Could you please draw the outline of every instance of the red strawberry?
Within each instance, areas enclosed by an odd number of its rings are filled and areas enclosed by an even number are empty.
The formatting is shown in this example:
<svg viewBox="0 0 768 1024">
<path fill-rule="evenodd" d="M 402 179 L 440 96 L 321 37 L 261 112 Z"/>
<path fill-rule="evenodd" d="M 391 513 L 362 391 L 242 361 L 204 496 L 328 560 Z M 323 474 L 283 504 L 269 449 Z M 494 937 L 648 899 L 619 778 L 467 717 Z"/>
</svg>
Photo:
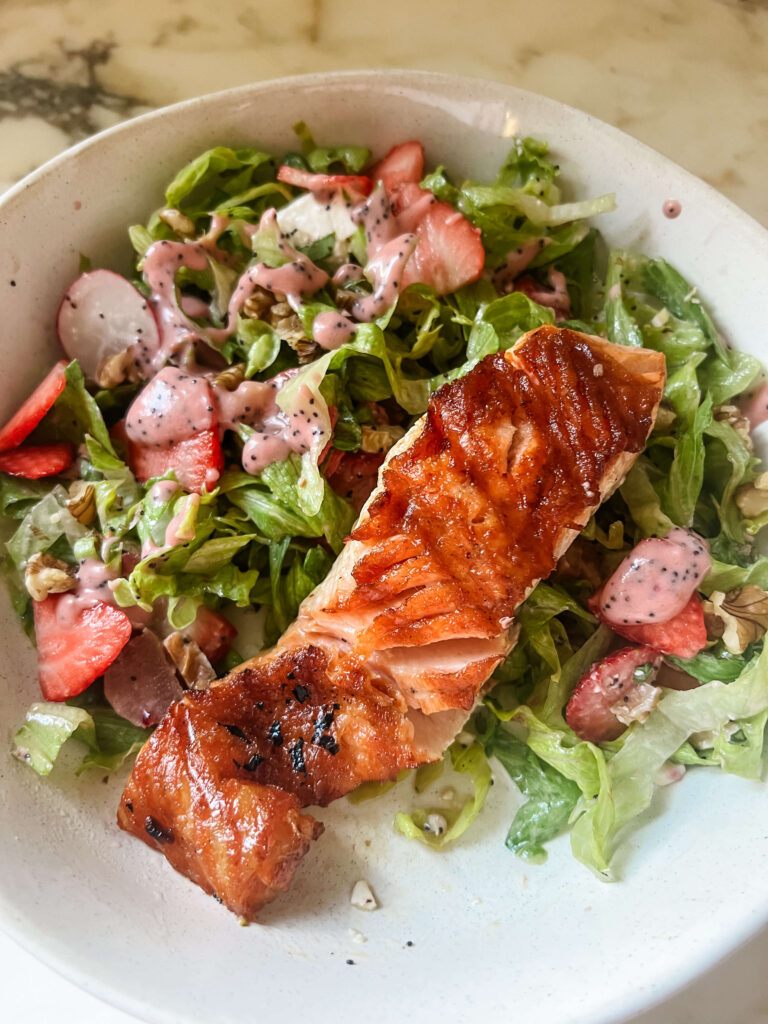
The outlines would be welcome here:
<svg viewBox="0 0 768 1024">
<path fill-rule="evenodd" d="M 602 743 L 618 738 L 628 726 L 620 721 L 612 709 L 617 704 L 631 706 L 632 694 L 642 682 L 650 682 L 652 677 L 643 680 L 635 677 L 636 670 L 650 664 L 654 676 L 661 662 L 661 656 L 654 648 L 644 646 L 623 648 L 593 665 L 576 686 L 567 706 L 565 717 L 569 726 L 581 739 L 594 743 Z"/>
<path fill-rule="evenodd" d="M 372 190 L 372 180 L 366 176 L 316 174 L 286 165 L 279 167 L 276 180 L 314 192 L 333 190 L 342 190 L 348 193 L 350 197 L 357 198 L 366 197 Z"/>
<path fill-rule="evenodd" d="M 0 472 L 29 479 L 37 479 L 55 475 L 64 471 L 72 464 L 74 457 L 74 446 L 68 443 L 59 443 L 50 445 L 21 447 L 13 450 L 0 453 Z"/>
<path fill-rule="evenodd" d="M 437 201 L 432 194 L 412 184 L 406 183 L 399 186 L 392 195 L 392 204 L 405 229 L 416 233 L 418 242 L 415 250 L 405 266 L 402 287 L 419 282 L 433 286 L 439 296 L 447 294 L 477 279 L 483 271 L 485 258 L 480 229 L 473 226 L 448 203 Z"/>
<path fill-rule="evenodd" d="M 404 183 L 418 183 L 424 175 L 424 149 L 421 143 L 415 140 L 411 140 L 394 146 L 389 151 L 369 172 L 372 181 L 381 181 L 387 193 L 391 193 L 396 187 Z"/>
<path fill-rule="evenodd" d="M 211 663 L 215 663 L 228 653 L 237 631 L 224 616 L 201 605 L 198 609 L 195 621 L 183 631 L 186 636 L 195 641 Z"/>
<path fill-rule="evenodd" d="M 17 447 L 32 431 L 52 407 L 66 385 L 64 374 L 67 363 L 60 360 L 45 378 L 0 431 L 0 452 Z"/>
<path fill-rule="evenodd" d="M 59 607 L 61 601 L 69 599 L 67 594 L 49 595 L 43 602 L 34 602 L 34 622 L 38 652 L 38 680 L 45 700 L 64 701 L 79 694 L 98 678 L 116 658 L 131 636 L 131 624 L 123 611 L 104 602 L 74 610 L 72 614 L 62 613 Z"/>
<path fill-rule="evenodd" d="M 138 479 L 143 482 L 153 477 L 161 476 L 170 470 L 174 472 L 181 487 L 188 491 L 200 492 L 214 488 L 225 465 L 217 432 L 205 430 L 190 438 L 162 447 L 140 443 L 127 439 L 127 456 L 130 467 Z"/>
<path fill-rule="evenodd" d="M 330 469 L 326 468 L 326 479 L 335 492 L 349 500 L 358 513 L 377 484 L 378 470 L 384 460 L 384 455 L 378 453 L 344 452 Z M 334 453 L 330 454 L 328 466 L 330 466 Z"/>
<path fill-rule="evenodd" d="M 618 635 L 633 642 L 651 646 L 663 654 L 672 655 L 685 659 L 693 657 L 703 649 L 707 640 L 706 628 L 701 599 L 694 593 L 686 605 L 677 615 L 665 622 L 638 624 L 617 624 L 610 622 L 605 623 Z M 589 601 L 589 608 L 600 618 L 601 589 Z"/>
</svg>

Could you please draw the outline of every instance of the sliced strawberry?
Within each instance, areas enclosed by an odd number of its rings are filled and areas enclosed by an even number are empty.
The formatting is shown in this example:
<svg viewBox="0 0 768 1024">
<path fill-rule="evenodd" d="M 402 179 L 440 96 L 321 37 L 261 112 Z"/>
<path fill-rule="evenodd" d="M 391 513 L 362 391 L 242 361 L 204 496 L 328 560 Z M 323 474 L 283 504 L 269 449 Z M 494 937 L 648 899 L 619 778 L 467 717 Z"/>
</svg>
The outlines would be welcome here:
<svg viewBox="0 0 768 1024">
<path fill-rule="evenodd" d="M 622 722 L 617 715 L 617 711 L 626 719 L 637 717 L 650 710 L 649 703 L 656 698 L 655 688 L 649 686 L 661 662 L 661 655 L 651 646 L 624 648 L 595 663 L 576 686 L 567 706 L 565 717 L 568 725 L 581 739 L 594 743 L 602 743 L 618 738 L 626 729 L 627 721 Z M 650 672 L 637 673 L 643 666 L 650 666 Z"/>
<path fill-rule="evenodd" d="M 143 482 L 171 471 L 175 473 L 177 481 L 184 490 L 191 492 L 200 492 L 214 489 L 224 467 L 224 460 L 217 432 L 210 430 L 203 430 L 193 437 L 161 447 L 137 442 L 127 439 L 127 456 L 130 467 L 138 479 Z"/>
<path fill-rule="evenodd" d="M 0 453 L 19 446 L 40 422 L 53 405 L 66 386 L 64 372 L 68 364 L 60 360 L 0 431 Z"/>
<path fill-rule="evenodd" d="M 418 183 L 424 175 L 424 149 L 422 144 L 414 139 L 394 146 L 389 151 L 369 172 L 372 181 L 381 181 L 387 193 L 391 193 L 395 188 L 404 183 Z"/>
<path fill-rule="evenodd" d="M 335 492 L 350 501 L 354 508 L 359 512 L 376 486 L 378 477 L 378 470 L 386 457 L 381 453 L 344 452 L 329 470 L 333 453 L 326 468 L 326 479 Z"/>
<path fill-rule="evenodd" d="M 665 622 L 637 624 L 618 624 L 606 621 L 600 611 L 602 588 L 589 601 L 590 610 L 616 633 L 624 638 L 637 643 L 651 646 L 663 654 L 672 655 L 685 659 L 693 657 L 703 649 L 707 640 L 706 628 L 701 600 L 696 593 L 692 596 L 681 612 Z"/>
<path fill-rule="evenodd" d="M 201 605 L 198 609 L 195 621 L 182 632 L 191 639 L 195 641 L 211 663 L 217 662 L 229 652 L 232 642 L 237 635 L 237 630 L 224 616 Z"/>
<path fill-rule="evenodd" d="M 55 475 L 64 471 L 73 463 L 75 451 L 74 446 L 68 443 L 59 443 L 51 445 L 19 447 L 13 450 L 0 453 L 0 472 L 29 479 L 37 479 Z"/>
<path fill-rule="evenodd" d="M 64 701 L 79 694 L 98 678 L 116 658 L 131 637 L 131 624 L 123 611 L 103 602 L 81 608 L 71 607 L 69 594 L 48 595 L 44 602 L 33 602 L 35 631 L 38 651 L 38 680 L 45 700 Z"/>
<path fill-rule="evenodd" d="M 477 279 L 483 271 L 485 258 L 480 229 L 473 226 L 448 203 L 437 201 L 432 194 L 411 183 L 399 185 L 392 195 L 393 208 L 404 230 L 416 232 L 418 243 L 404 270 L 402 286 L 420 282 L 434 287 L 438 295 L 447 294 Z"/>
<path fill-rule="evenodd" d="M 354 198 L 367 196 L 372 190 L 372 179 L 366 176 L 356 175 L 338 175 L 316 174 L 286 165 L 282 165 L 279 169 L 277 175 L 277 180 L 312 192 L 333 191 L 342 190 Z"/>
</svg>

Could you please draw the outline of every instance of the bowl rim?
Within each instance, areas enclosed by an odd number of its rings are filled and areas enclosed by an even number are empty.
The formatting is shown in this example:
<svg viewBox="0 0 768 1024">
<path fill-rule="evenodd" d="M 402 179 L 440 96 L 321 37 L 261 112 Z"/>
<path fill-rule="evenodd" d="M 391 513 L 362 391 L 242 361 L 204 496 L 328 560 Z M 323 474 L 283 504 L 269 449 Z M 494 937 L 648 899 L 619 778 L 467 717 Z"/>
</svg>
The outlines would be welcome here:
<svg viewBox="0 0 768 1024">
<path fill-rule="evenodd" d="M 707 182 L 637 138 L 587 112 L 546 95 L 481 76 L 399 68 L 367 68 L 324 71 L 266 79 L 195 96 L 144 112 L 100 131 L 62 151 L 20 179 L 0 195 L 0 237 L 5 227 L 5 215 L 24 194 L 57 174 L 61 167 L 76 162 L 79 155 L 108 141 L 129 135 L 145 124 L 174 117 L 176 113 L 231 100 L 235 102 L 277 90 L 291 89 L 302 90 L 355 82 L 370 89 L 385 87 L 424 91 L 425 96 L 465 89 L 485 91 L 489 97 L 529 102 L 566 116 L 585 126 L 591 134 L 619 140 L 627 151 L 655 169 L 674 169 L 691 188 L 714 203 L 749 236 L 749 242 L 768 254 L 768 228 Z M 36 930 L 26 928 L 24 918 L 1 913 L 4 900 L 0 900 L 0 930 L 25 951 L 88 994 L 136 1018 L 161 1024 L 171 1024 L 170 1011 L 152 1006 L 75 965 L 41 941 Z M 650 996 L 639 991 L 628 999 L 619 1016 L 601 1017 L 598 1024 L 615 1024 L 657 1007 L 689 985 L 720 960 L 732 956 L 768 924 L 768 913 L 754 913 L 732 928 L 726 950 L 711 947 L 696 954 L 686 974 L 656 982 Z"/>
</svg>

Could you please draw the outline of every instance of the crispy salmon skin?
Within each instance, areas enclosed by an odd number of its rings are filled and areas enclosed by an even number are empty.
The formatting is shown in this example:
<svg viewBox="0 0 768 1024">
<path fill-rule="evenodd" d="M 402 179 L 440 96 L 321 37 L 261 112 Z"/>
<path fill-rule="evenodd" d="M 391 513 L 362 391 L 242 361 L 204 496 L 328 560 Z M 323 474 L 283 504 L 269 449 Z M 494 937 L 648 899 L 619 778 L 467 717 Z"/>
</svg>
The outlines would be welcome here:
<svg viewBox="0 0 768 1024">
<path fill-rule="evenodd" d="M 438 759 L 463 724 L 484 684 L 515 643 L 514 611 L 540 579 L 546 578 L 597 507 L 622 481 L 652 429 L 666 378 L 662 354 L 622 347 L 568 329 L 544 326 L 523 336 L 512 349 L 491 356 L 432 395 L 427 412 L 389 453 L 376 487 L 328 578 L 303 602 L 297 619 L 273 649 L 247 662 L 203 692 L 190 691 L 172 707 L 140 753 L 117 812 L 120 826 L 165 854 L 170 863 L 247 920 L 289 885 L 297 866 L 322 828 L 303 808 L 332 801 L 367 781 L 392 780 L 399 771 Z"/>
</svg>

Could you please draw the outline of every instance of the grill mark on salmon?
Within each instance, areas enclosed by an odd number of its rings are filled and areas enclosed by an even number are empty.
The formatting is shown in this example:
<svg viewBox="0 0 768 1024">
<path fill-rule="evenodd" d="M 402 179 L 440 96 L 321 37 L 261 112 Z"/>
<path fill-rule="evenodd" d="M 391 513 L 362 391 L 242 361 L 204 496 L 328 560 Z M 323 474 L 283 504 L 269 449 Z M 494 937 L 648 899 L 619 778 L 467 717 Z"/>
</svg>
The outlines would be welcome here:
<svg viewBox="0 0 768 1024">
<path fill-rule="evenodd" d="M 495 667 L 511 651 L 516 634 L 514 611 L 540 578 L 546 577 L 600 502 L 621 482 L 651 430 L 664 386 L 664 359 L 657 353 L 625 348 L 569 330 L 547 326 L 525 335 L 512 349 L 484 359 L 464 377 L 444 386 L 431 399 L 427 413 L 389 453 L 376 488 L 329 576 L 302 604 L 298 617 L 273 650 L 247 662 L 202 693 L 190 691 L 169 711 L 140 754 L 118 810 L 119 825 L 164 854 L 172 865 L 248 920 L 289 884 L 297 866 L 323 827 L 302 809 L 331 802 L 366 781 L 392 780 L 399 772 L 439 758 L 459 729 Z"/>
</svg>

